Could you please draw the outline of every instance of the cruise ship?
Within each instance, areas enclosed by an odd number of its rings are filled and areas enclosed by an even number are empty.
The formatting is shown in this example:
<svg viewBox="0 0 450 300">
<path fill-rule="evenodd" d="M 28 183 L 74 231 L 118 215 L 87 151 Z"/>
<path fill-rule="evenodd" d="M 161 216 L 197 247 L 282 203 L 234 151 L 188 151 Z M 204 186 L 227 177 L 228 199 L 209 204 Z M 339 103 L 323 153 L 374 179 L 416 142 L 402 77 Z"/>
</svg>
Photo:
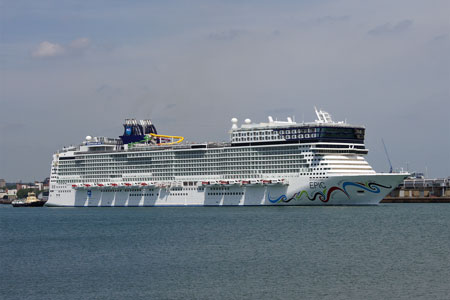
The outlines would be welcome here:
<svg viewBox="0 0 450 300">
<path fill-rule="evenodd" d="M 89 136 L 77 147 L 66 147 L 54 154 L 51 165 L 50 190 L 47 206 L 92 206 L 96 207 L 133 206 L 208 206 L 313 205 L 376 205 L 407 177 L 408 173 L 376 173 L 364 158 L 369 153 L 364 143 L 365 127 L 352 125 L 342 122 L 334 122 L 329 113 L 316 109 L 317 121 L 297 123 L 290 118 L 284 121 L 275 120 L 269 116 L 267 122 L 253 123 L 247 118 L 240 126 L 236 118 L 231 119 L 230 142 L 188 143 L 180 136 L 158 134 L 156 128 L 150 120 L 127 119 L 124 124 L 124 133 L 119 138 L 93 137 Z"/>
</svg>

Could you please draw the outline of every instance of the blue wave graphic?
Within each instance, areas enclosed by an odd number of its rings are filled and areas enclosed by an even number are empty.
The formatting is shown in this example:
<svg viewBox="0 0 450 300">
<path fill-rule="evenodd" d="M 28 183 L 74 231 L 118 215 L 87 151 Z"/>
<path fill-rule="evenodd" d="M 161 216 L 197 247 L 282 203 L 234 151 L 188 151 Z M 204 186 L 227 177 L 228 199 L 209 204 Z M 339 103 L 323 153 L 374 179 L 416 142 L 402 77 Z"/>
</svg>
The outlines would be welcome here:
<svg viewBox="0 0 450 300">
<path fill-rule="evenodd" d="M 343 188 L 345 192 L 347 192 L 346 188 L 348 187 L 346 186 L 354 186 L 363 189 L 372 193 L 380 193 L 380 191 L 381 191 L 379 187 L 386 188 L 391 188 L 391 186 L 385 186 L 380 184 L 374 183 L 368 183 L 367 186 L 361 183 L 349 182 L 344 182 L 342 185 Z"/>
<path fill-rule="evenodd" d="M 270 194 L 268 194 L 268 198 L 271 203 L 276 203 L 280 201 L 285 201 L 287 199 L 286 195 L 282 195 L 279 197 L 275 199 L 271 199 L 270 196 Z"/>
</svg>

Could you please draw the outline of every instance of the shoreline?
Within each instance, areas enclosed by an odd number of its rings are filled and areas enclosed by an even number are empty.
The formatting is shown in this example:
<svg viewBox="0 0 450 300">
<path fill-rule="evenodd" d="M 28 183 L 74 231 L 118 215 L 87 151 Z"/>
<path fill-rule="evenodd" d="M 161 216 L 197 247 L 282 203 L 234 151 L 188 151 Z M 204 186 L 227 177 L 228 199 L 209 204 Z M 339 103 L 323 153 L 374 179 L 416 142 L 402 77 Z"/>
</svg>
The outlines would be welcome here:
<svg viewBox="0 0 450 300">
<path fill-rule="evenodd" d="M 450 203 L 450 197 L 387 197 L 380 201 L 382 202 L 379 203 Z"/>
</svg>

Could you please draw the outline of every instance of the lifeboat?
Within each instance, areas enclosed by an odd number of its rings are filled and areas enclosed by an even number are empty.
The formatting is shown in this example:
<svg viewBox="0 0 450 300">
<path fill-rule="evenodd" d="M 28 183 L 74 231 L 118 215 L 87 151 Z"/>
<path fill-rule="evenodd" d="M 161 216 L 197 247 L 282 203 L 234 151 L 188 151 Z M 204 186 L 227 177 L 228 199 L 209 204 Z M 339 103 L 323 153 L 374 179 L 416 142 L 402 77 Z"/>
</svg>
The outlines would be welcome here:
<svg viewBox="0 0 450 300">
<path fill-rule="evenodd" d="M 246 180 L 242 180 L 241 183 L 241 185 L 246 185 L 250 184 L 250 181 Z"/>
<path fill-rule="evenodd" d="M 102 187 L 104 187 L 104 184 L 100 183 L 98 183 L 97 186 Z"/>
<path fill-rule="evenodd" d="M 220 180 L 219 183 L 222 185 L 228 185 L 229 183 L 229 181 Z"/>
<path fill-rule="evenodd" d="M 277 179 L 275 184 L 287 185 L 289 184 L 287 180 L 283 179 Z"/>
<path fill-rule="evenodd" d="M 170 188 L 171 184 L 169 183 L 161 183 L 157 185 L 160 189 L 166 189 Z"/>
<path fill-rule="evenodd" d="M 91 185 L 89 184 L 84 184 L 85 187 L 91 187 Z"/>
<path fill-rule="evenodd" d="M 206 186 L 210 185 L 210 182 L 208 181 L 203 181 L 201 182 L 202 186 Z"/>
<path fill-rule="evenodd" d="M 227 186 L 231 186 L 238 185 L 241 183 L 239 181 L 233 180 L 228 180 L 230 181 L 225 181 L 227 182 L 223 185 Z"/>
<path fill-rule="evenodd" d="M 277 184 L 277 180 L 267 179 L 266 180 L 262 180 L 262 184 L 265 185 L 275 185 Z"/>
<path fill-rule="evenodd" d="M 72 188 L 74 189 L 78 189 L 83 188 L 83 185 L 72 184 Z"/>
<path fill-rule="evenodd" d="M 148 184 L 144 182 L 143 182 L 139 185 L 144 186 L 148 186 Z"/>
<path fill-rule="evenodd" d="M 124 183 L 125 186 L 129 187 L 133 184 L 130 183 Z"/>
<path fill-rule="evenodd" d="M 260 180 L 252 179 L 249 184 L 251 186 L 261 185 L 262 183 Z"/>
</svg>

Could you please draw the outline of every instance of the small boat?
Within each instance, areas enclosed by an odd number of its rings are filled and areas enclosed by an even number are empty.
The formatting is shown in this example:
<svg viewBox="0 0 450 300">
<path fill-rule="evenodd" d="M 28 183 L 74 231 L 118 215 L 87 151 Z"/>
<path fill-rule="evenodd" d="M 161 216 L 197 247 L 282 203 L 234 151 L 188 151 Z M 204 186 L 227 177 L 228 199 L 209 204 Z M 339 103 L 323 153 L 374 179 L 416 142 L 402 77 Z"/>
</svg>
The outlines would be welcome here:
<svg viewBox="0 0 450 300">
<path fill-rule="evenodd" d="M 29 191 L 28 196 L 25 200 L 15 200 L 11 203 L 13 207 L 41 207 L 47 202 L 42 200 L 37 199 L 35 194 L 34 192 L 30 192 Z"/>
</svg>

